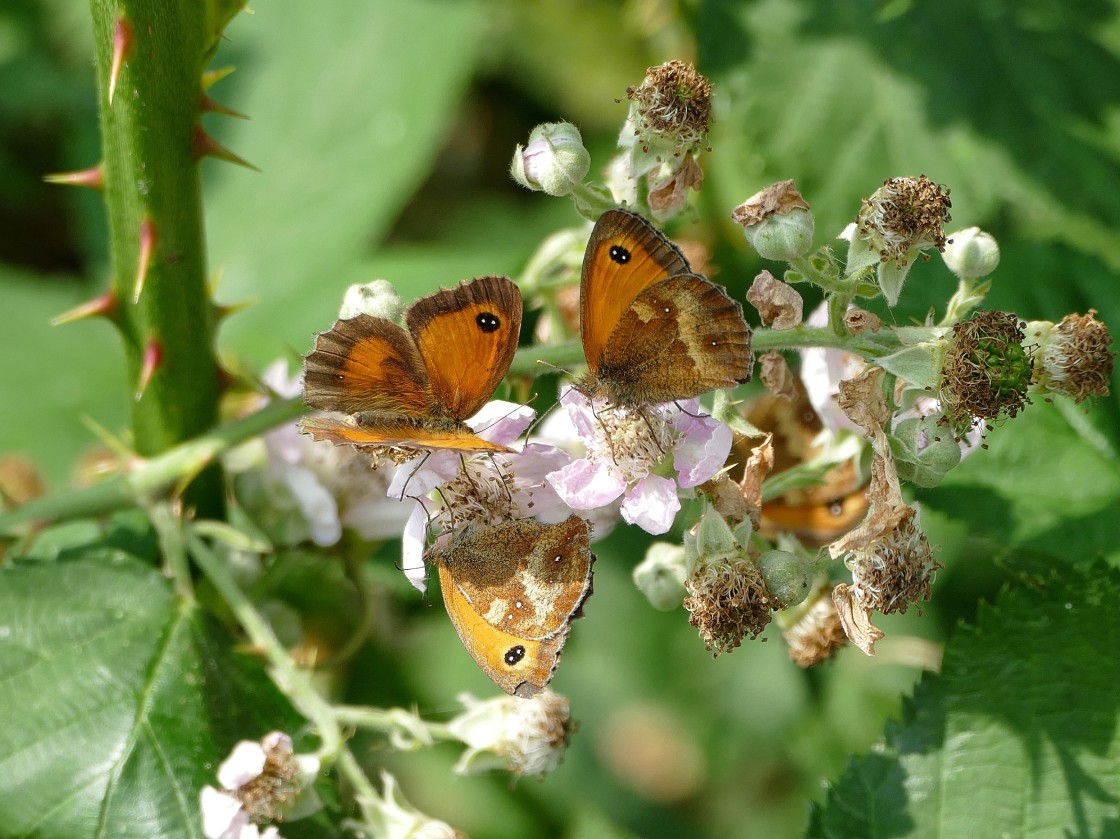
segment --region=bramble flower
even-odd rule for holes
[[[877,274],[878,284],[889,306],[895,306],[906,276],[915,258],[931,247],[943,252],[948,242],[942,225],[951,219],[949,212],[951,205],[948,191],[923,176],[887,179],[882,187],[864,201],[850,235],[850,245],[845,274],[849,275],[878,262]]]
[[[590,168],[590,154],[583,145],[580,133],[574,125],[565,122],[539,124],[531,132],[526,146],[517,145],[511,165],[511,176],[521,185],[531,190],[542,191],[553,196],[566,196],[582,184]]]
[[[794,187],[794,180],[790,179],[770,185],[749,198],[732,212],[732,219],[742,226],[746,240],[763,258],[778,261],[788,261],[805,256],[812,248],[815,231],[815,220],[809,205]]]
[[[687,595],[683,603],[690,615],[689,624],[697,628],[707,650],[714,650],[713,657],[739,646],[744,636],[757,637],[771,620],[773,609],[779,606],[770,592],[757,563],[748,555],[723,518],[712,507],[706,507],[693,537],[686,537],[685,546],[692,564],[692,569],[685,584]]]
[[[1033,388],[1042,393],[1054,392],[1064,394],[1074,399],[1078,404],[1085,400],[1109,395],[1109,384],[1114,367],[1115,355],[1111,349],[1111,338],[1106,325],[1095,319],[1096,310],[1091,310],[1085,315],[1069,314],[1057,325],[1047,322],[1031,322],[1026,325],[1027,338],[1038,344],[1034,357],[1040,361],[1035,366]]]
[[[1012,314],[995,311],[981,311],[966,321],[956,324],[946,346],[941,371],[939,395],[948,426],[956,435],[961,436],[977,425],[1005,417],[1013,418],[1030,402],[1027,394],[1035,367],[1030,349],[1023,346],[1025,324]]]
[[[336,446],[328,442],[318,442],[301,433],[294,422],[269,431],[263,438],[269,458],[269,471],[290,495],[310,529],[310,537],[317,545],[328,546],[337,543],[344,527],[352,529],[365,539],[376,540],[393,538],[399,535],[411,510],[410,505],[403,505],[386,494],[397,469],[392,463],[351,446]],[[302,391],[300,377],[288,377],[286,361],[281,360],[270,366],[261,378],[275,394],[284,397],[298,396]]]
[[[318,772],[319,760],[311,755],[293,755],[291,737],[278,731],[268,734],[260,742],[240,741],[219,768],[216,776],[223,790],[205,785],[200,794],[204,835],[209,839],[279,839],[278,829],[270,826],[263,831],[257,826],[264,822],[305,817],[321,807],[313,789],[307,788]]]
[[[451,733],[469,747],[457,763],[455,771],[460,774],[471,774],[498,768],[513,772],[518,775],[542,775],[554,770],[561,760],[573,730],[568,699],[546,688],[528,700],[506,695],[482,701],[465,692],[458,697],[466,710],[447,724]]]
[[[402,547],[403,571],[414,586],[423,592],[426,578],[423,559],[429,531],[447,534],[472,522],[494,524],[513,519],[533,517],[545,523],[555,523],[565,519],[570,511],[546,480],[547,475],[565,466],[570,460],[569,454],[556,447],[542,443],[530,443],[513,453],[487,453],[468,456],[452,451],[436,451],[399,467],[387,494],[394,499],[412,498],[418,502],[404,527]],[[494,399],[465,423],[482,438],[501,445],[512,446],[530,425],[536,413],[529,407]]]
[[[559,398],[586,449],[586,455],[545,476],[566,505],[576,510],[591,510],[607,505],[622,497],[621,518],[655,535],[667,532],[681,506],[677,488],[694,488],[712,478],[724,465],[733,439],[729,427],[705,415],[696,415],[700,403],[695,399],[634,409],[623,406],[595,405],[576,389],[568,387]],[[675,479],[662,474],[669,471],[677,473]]]
[[[800,667],[808,668],[831,658],[848,642],[833,598],[831,585],[825,584],[816,589],[813,595],[789,613],[779,613],[778,620],[785,628],[783,636],[789,646],[789,658]]]
[[[353,825],[362,835],[374,839],[466,839],[465,834],[455,830],[445,823],[419,812],[405,799],[394,777],[386,771],[381,771],[383,791],[382,796],[374,799],[363,797],[358,799],[364,818],[362,825]]]

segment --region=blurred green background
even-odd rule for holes
[[[672,229],[707,240],[721,281],[740,293],[760,267],[730,223],[730,209],[771,181],[793,176],[817,215],[819,242],[834,236],[885,177],[924,174],[952,188],[954,229],[979,224],[997,236],[1004,254],[988,304],[1032,320],[1094,309],[1115,329],[1120,323],[1120,19],[1117,4],[950,0],[938,3],[784,0],[751,2],[394,0],[288,4],[260,1],[231,24],[213,66],[237,66],[210,94],[250,119],[207,116],[206,125],[222,143],[260,168],[259,173],[207,160],[203,165],[209,258],[220,302],[256,301],[221,328],[220,351],[252,369],[308,351],[313,333],[330,325],[347,284],[382,277],[395,281],[406,300],[472,275],[517,272],[545,234],[578,221],[569,203],[518,189],[506,174],[513,148],[539,122],[566,118],[580,127],[597,168],[606,164],[626,111],[625,87],[639,83],[646,67],[673,58],[692,59],[715,85],[716,120],[697,211]],[[1004,579],[997,560],[1019,550],[1078,564],[1117,556],[1111,514],[1119,485],[1114,449],[1120,418],[1114,398],[1088,411],[1041,403],[991,436],[991,450],[969,458],[942,488],[921,493],[925,524],[945,566],[926,612],[881,620],[887,635],[875,660],[851,650],[812,674],[790,666],[778,635],[712,661],[681,612],[653,612],[628,580],[648,541],[620,529],[597,548],[595,595],[575,629],[554,687],[569,696],[580,727],[564,764],[542,782],[450,775],[458,751],[450,746],[401,756],[372,745],[365,758],[391,767],[416,805],[475,836],[794,837],[849,753],[868,750],[935,649]],[[88,8],[67,0],[8,0],[0,11],[0,322],[6,362],[0,369],[0,452],[30,455],[55,489],[69,482],[74,464],[96,442],[81,417],[121,431],[130,391],[115,334],[105,322],[49,327],[49,318],[105,290],[109,270],[103,211],[97,194],[42,184],[42,174],[90,166],[100,156]],[[376,642],[349,676],[347,700],[415,705],[424,716],[446,718],[460,689],[488,696],[492,689],[462,650],[444,613],[402,586],[388,545],[376,564],[386,591]],[[915,268],[891,321],[909,323],[947,300],[956,282],[936,258]]]

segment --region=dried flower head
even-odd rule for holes
[[[871,250],[876,251],[881,262],[896,262],[904,265],[913,259],[915,252],[931,247],[943,252],[948,242],[942,225],[951,219],[949,212],[951,205],[948,190],[933,182],[923,174],[918,177],[904,177],[887,179],[882,186],[864,201],[856,221],[858,238],[864,241]]]
[[[469,747],[456,766],[456,772],[466,774],[500,768],[522,775],[543,775],[555,769],[569,743],[574,727],[570,717],[570,705],[567,698],[546,689],[528,699],[506,696],[480,701],[467,693],[458,697],[467,710],[447,724],[451,733]]]
[[[1013,419],[1029,402],[1027,391],[1032,379],[1034,363],[1030,349],[1023,346],[1025,324],[1012,314],[996,311],[981,311],[968,320],[955,325],[945,353],[941,371],[940,398],[950,429],[960,437],[979,422],[989,422],[1005,416]]]
[[[791,329],[799,325],[803,318],[803,301],[801,295],[790,285],[776,278],[769,271],[763,270],[754,279],[746,297],[759,313],[763,325],[773,322],[773,328],[777,330]]]
[[[630,117],[636,142],[646,150],[655,147],[675,148],[674,155],[701,152],[711,121],[711,85],[703,75],[699,74],[691,63],[674,60],[649,68],[641,85],[627,89],[627,97],[632,103]]]
[[[853,550],[845,562],[853,574],[852,590],[856,598],[864,607],[886,614],[897,612],[905,613],[910,603],[926,602],[930,596],[930,584],[933,572],[943,567],[934,557],[925,535],[919,525],[916,510],[907,506],[896,526],[871,543]]]
[[[896,304],[908,271],[915,258],[931,247],[943,252],[948,241],[942,225],[951,220],[949,191],[922,175],[916,178],[908,177],[888,179],[881,188],[864,201],[850,235],[851,240],[845,273],[849,275],[878,262],[877,281],[889,306]]]
[[[1027,334],[1040,345],[1036,357],[1042,362],[1035,367],[1035,386],[1039,391],[1063,393],[1079,403],[1087,399],[1110,395],[1109,383],[1114,369],[1115,353],[1110,349],[1111,339],[1107,326],[1094,318],[1096,311],[1091,309],[1086,315],[1072,314],[1066,316],[1058,325],[1042,322],[1033,322],[1027,326]]]
[[[770,621],[775,604],[756,562],[737,553],[720,557],[701,558],[686,584],[687,595],[683,604],[690,614],[690,624],[698,629],[707,650],[715,650],[714,655],[730,651],[739,646],[744,636],[757,637]]]
[[[782,635],[789,646],[789,656],[794,663],[804,668],[812,667],[834,656],[848,642],[833,599],[831,585],[823,585],[803,604],[808,607],[801,609]]]

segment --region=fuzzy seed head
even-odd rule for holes
[[[923,176],[907,177],[888,179],[881,188],[864,201],[856,221],[857,230],[856,237],[879,254],[880,262],[893,262],[900,266],[908,264],[915,252],[931,247],[943,252],[948,242],[942,225],[952,219],[949,213],[951,206],[948,190]]]
[[[852,552],[846,563],[853,574],[852,591],[860,604],[866,608],[885,614],[896,612],[905,613],[910,603],[920,603],[928,600],[933,572],[943,567],[934,557],[924,533],[918,523],[915,509],[909,507],[896,527],[871,544]]]
[[[848,642],[833,599],[831,586],[824,586],[818,592],[808,610],[804,612],[798,620],[785,631],[783,636],[789,646],[789,656],[794,663],[803,668],[812,667],[832,657]]]
[[[1109,383],[1114,369],[1115,354],[1111,349],[1111,339],[1107,326],[1094,318],[1096,311],[1091,309],[1086,315],[1070,314],[1050,330],[1042,344],[1041,363],[1036,371],[1038,382],[1045,390],[1062,393],[1074,399],[1076,403],[1109,395]]]
[[[687,596],[683,604],[690,614],[689,624],[698,629],[707,650],[714,650],[714,657],[738,647],[745,635],[755,638],[771,620],[771,611],[775,604],[756,563],[737,554],[727,558],[701,561],[686,584]]]
[[[627,97],[633,104],[631,113],[634,119],[636,137],[639,144],[660,146],[666,143],[678,150],[675,154],[698,153],[702,150],[711,121],[711,85],[703,75],[699,74],[691,63],[673,60],[664,64],[649,68],[641,85],[627,89]]]

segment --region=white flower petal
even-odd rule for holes
[[[625,496],[621,508],[622,518],[629,523],[637,525],[650,534],[659,535],[669,530],[681,505],[676,490],[676,483],[672,480],[651,474],[638,481],[635,485]]]
[[[420,591],[424,592],[426,588],[427,574],[423,558],[426,545],[428,521],[427,514],[421,505],[417,504],[404,529],[402,536],[402,570],[411,584]]]
[[[679,476],[678,483],[683,488],[695,487],[714,477],[724,466],[731,451],[732,433],[727,425],[709,416],[691,416],[683,411],[673,424],[681,434],[673,450],[674,467]]]
[[[262,773],[266,762],[266,753],[260,742],[243,740],[236,745],[230,754],[219,767],[217,773],[217,779],[226,790],[235,790],[256,778]]]
[[[200,805],[203,827],[203,835],[209,839],[239,839],[241,831],[249,822],[249,816],[242,808],[239,800],[233,796],[209,786],[204,786],[200,794]]]
[[[571,508],[579,510],[598,508],[617,499],[626,490],[626,481],[604,465],[582,459],[573,462],[561,469],[546,476],[548,482]]]

